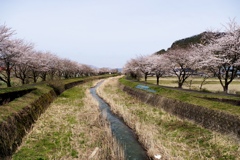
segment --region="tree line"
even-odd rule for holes
[[[146,82],[147,81],[147,77],[150,73],[156,75],[157,84],[159,85],[159,78],[165,75],[167,76],[171,76],[175,75],[178,80],[178,87],[181,88],[188,77],[195,74],[203,76],[205,78],[212,76],[214,76],[218,78],[224,92],[228,93],[228,88],[230,83],[235,79],[240,71],[240,27],[234,20],[230,20],[226,27],[226,30],[223,32],[205,32],[205,36],[201,39],[201,43],[193,44],[189,45],[189,47],[175,47],[166,51],[161,54],[155,54],[142,56],[138,56],[130,60],[126,63],[124,67],[123,72],[130,77],[139,80],[143,75]]]
[[[38,51],[34,49],[34,44],[24,41],[26,40],[13,38],[13,36],[16,32],[12,28],[8,27],[4,24],[5,25],[0,25],[0,81],[6,83],[7,87],[11,87],[11,81],[12,77],[19,78],[22,84],[32,83],[36,83],[39,79],[43,81],[47,81],[47,78],[53,80],[54,78],[56,79],[86,76],[109,73],[115,73],[119,70],[115,69],[104,68],[96,69],[88,65],[79,63],[65,58],[61,58],[54,54],[49,51]]]

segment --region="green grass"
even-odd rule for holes
[[[146,85],[150,87],[152,89],[156,91],[156,94],[162,95],[162,96],[188,103],[192,104],[197,105],[203,106],[211,109],[224,111],[229,113],[232,114],[240,116],[240,106],[237,106],[221,102],[213,101],[205,99],[203,98],[221,98],[226,99],[239,100],[239,97],[227,95],[219,94],[210,94],[199,92],[191,92],[183,90],[180,90],[172,88],[167,88],[149,84],[144,83],[144,85]],[[138,84],[142,84],[142,82],[131,81],[124,79],[126,78],[121,78],[120,81],[123,84],[130,87],[135,88]]]
[[[35,90],[34,90],[27,94],[21,97],[17,98],[9,103],[1,106],[0,109],[0,122],[1,122],[7,119],[10,115],[19,111],[30,104],[31,104],[41,96],[41,95],[46,94],[51,91],[51,88],[47,86],[42,84],[43,85],[34,86]],[[24,86],[23,88],[22,88],[18,90],[24,89]],[[32,86],[31,88],[33,88]]]
[[[67,155],[73,158],[77,158],[77,151],[71,148],[71,138],[73,135],[71,131],[72,126],[78,123],[76,115],[72,115],[73,111],[71,112],[63,110],[62,111],[58,111],[55,113],[62,116],[60,117],[63,119],[55,119],[54,117],[46,117],[50,125],[47,127],[45,131],[39,131],[42,135],[36,134],[31,136],[25,143],[24,147],[21,148],[13,157],[14,160],[23,159],[24,156],[27,159],[54,159],[58,157],[63,157]],[[78,102],[84,98],[85,94],[86,87],[75,87],[64,92],[54,101],[53,106],[59,106],[59,109],[61,109],[61,106],[65,105],[69,107],[74,107],[75,110],[79,110],[84,105]],[[87,140],[86,137],[82,137],[82,141],[79,142],[84,146]],[[50,113],[50,116],[54,116],[53,113]],[[52,158],[51,155],[55,155]],[[78,135],[81,136],[81,134]]]
[[[0,91],[0,95],[6,93],[11,92],[15,92],[25,90],[34,89],[34,87],[32,86],[23,86],[19,87],[15,87],[1,88]]]

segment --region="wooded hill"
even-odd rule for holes
[[[187,48],[194,44],[205,44],[210,43],[208,42],[212,39],[216,39],[221,37],[227,33],[221,32],[210,32],[206,31],[199,34],[189,37],[178,40],[176,40],[176,41],[172,43],[171,47],[167,49],[167,50],[179,48]],[[166,50],[165,49],[161,49],[161,50],[156,52],[155,54],[162,54],[166,52]]]

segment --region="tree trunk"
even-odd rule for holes
[[[11,66],[7,65],[7,71],[6,69],[7,75],[7,87],[11,87],[11,82],[10,75],[11,77],[10,67]]]
[[[202,82],[201,83],[199,87],[200,90],[202,90],[202,88],[207,78],[208,77],[204,77]]]
[[[34,83],[38,82],[37,81],[37,77],[38,76],[34,75],[33,76]]]
[[[157,81],[157,85],[159,85],[159,80],[160,76],[156,75]]]
[[[7,87],[11,87],[11,83],[10,76],[8,76],[7,79]]]
[[[25,83],[25,79],[23,78],[21,80],[23,86]]]
[[[53,80],[54,78],[54,71],[51,71],[50,74],[50,79]]]
[[[228,85],[227,83],[224,87],[223,85],[223,91],[226,93],[228,93]]]
[[[145,76],[145,83],[147,80],[147,76],[148,74],[146,72],[144,78]]]
[[[178,88],[182,88],[183,84],[182,82],[178,82]]]
[[[36,71],[32,70],[33,80],[35,84],[37,82],[38,74]]]
[[[46,81],[46,75],[48,74],[44,73],[43,73],[42,77],[41,75],[42,81]]]

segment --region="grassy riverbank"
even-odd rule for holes
[[[135,130],[138,135],[140,140],[147,150],[149,155],[152,157],[157,154],[161,154],[164,159],[227,159],[238,159],[240,156],[239,152],[240,148],[240,143],[238,139],[230,135],[224,135],[210,131],[188,121],[179,119],[165,112],[164,111],[142,103],[123,92],[118,87],[119,83],[117,78],[111,78],[104,82],[102,86],[98,90],[99,94],[110,104],[114,112],[123,117],[123,118],[128,125]]]
[[[196,105],[204,106],[204,107],[215,110],[223,111],[230,114],[240,116],[240,110],[239,105],[240,99],[239,101],[239,96],[224,94],[220,94],[209,93],[194,91],[185,90],[169,87],[171,88],[164,87],[160,87],[156,85],[146,84],[144,84],[140,82],[126,80],[125,78],[120,79],[121,83],[127,86],[134,88],[136,88],[136,86],[140,84],[149,86],[149,88],[157,92],[155,93],[165,97],[172,99],[175,99],[182,102],[191,104]]]
[[[102,159],[121,159],[123,155],[115,141],[111,135],[110,130],[104,120],[100,116],[97,102],[92,97],[89,92],[89,88],[93,85],[91,81],[90,82],[77,86],[62,93],[49,107],[41,116],[35,124],[31,132],[24,138],[23,143],[17,152],[13,157],[13,160],[17,160],[24,159],[28,160],[37,159],[87,159],[93,159],[97,160]]]

